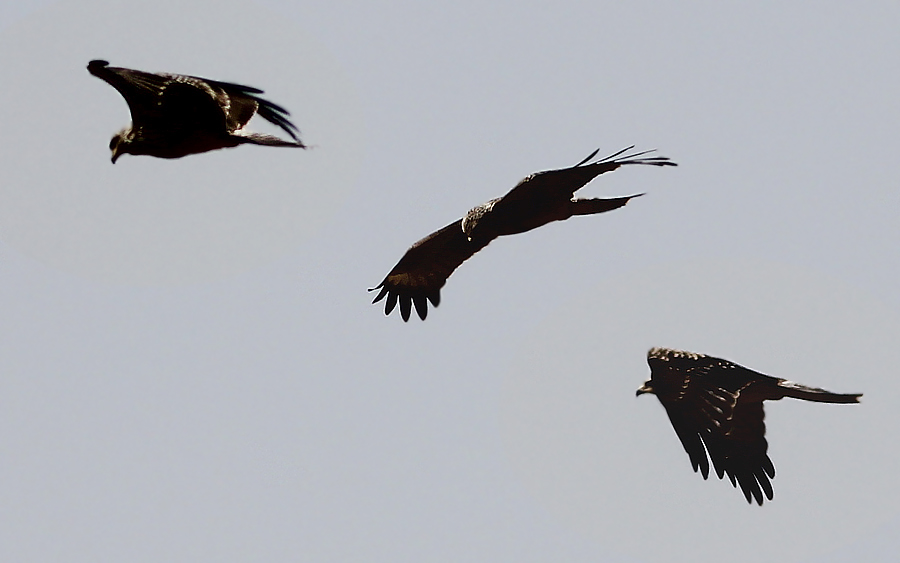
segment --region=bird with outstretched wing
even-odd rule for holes
[[[839,394],[762,374],[726,360],[701,354],[664,348],[652,348],[648,353],[647,359],[652,375],[637,391],[637,395],[648,393],[655,394],[665,409],[673,427],[690,459],[695,473],[699,469],[704,479],[708,479],[710,458],[719,479],[727,474],[732,484],[741,488],[748,502],[763,505],[763,494],[772,501],[773,491],[770,479],[775,477],[775,468],[767,453],[768,446],[765,436],[763,401],[787,397],[823,403],[858,403],[862,394]]]
[[[624,206],[629,200],[642,194],[622,197],[582,199],[573,197],[574,193],[599,175],[627,165],[677,166],[666,157],[647,157],[648,151],[627,154],[633,145],[605,158],[592,161],[599,149],[574,166],[568,168],[538,172],[523,179],[506,195],[471,209],[464,217],[416,242],[405,254],[379,285],[369,291],[380,290],[372,303],[385,299],[385,314],[389,315],[399,302],[401,318],[408,321],[413,305],[422,321],[427,317],[427,301],[436,307],[440,301],[440,291],[453,271],[469,258],[499,236],[522,233],[555,221],[562,221],[576,215],[588,215],[606,212]]]
[[[288,118],[289,112],[280,106],[258,97],[263,91],[252,87],[184,75],[148,72],[111,66],[105,60],[92,60],[87,68],[91,74],[107,82],[123,96],[131,112],[132,124],[114,136],[110,142],[113,164],[122,154],[147,155],[163,158],[179,158],[184,156],[248,143],[262,145],[307,148],[298,138],[299,131]],[[244,126],[256,114],[284,130],[293,140],[289,141],[270,135],[245,131]]]

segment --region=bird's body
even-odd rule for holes
[[[862,394],[838,394],[762,374],[724,359],[684,351],[653,347],[647,357],[652,375],[636,393],[654,393],[665,408],[673,427],[689,457],[695,472],[699,469],[705,480],[709,472],[709,456],[720,480],[726,473],[735,487],[740,486],[748,502],[763,503],[763,492],[770,501],[774,496],[770,480],[775,474],[774,466],[767,454],[768,445],[765,436],[763,401],[788,397],[824,403],[857,403]]]
[[[184,75],[147,72],[117,67],[110,67],[106,61],[94,60],[87,67],[90,73],[112,85],[127,101],[132,117],[132,125],[114,136],[110,143],[113,163],[122,154],[145,155],[171,159],[246,143],[273,146],[306,147],[298,138],[296,128],[288,119],[289,112],[282,107],[258,97],[263,91],[252,87]],[[287,141],[274,136],[244,131],[245,124],[256,114],[280,127],[292,137],[293,141]]]
[[[408,321],[413,304],[421,320],[427,317],[427,300],[437,307],[440,300],[440,290],[453,271],[466,260],[499,236],[523,233],[555,221],[565,220],[573,216],[600,213],[621,207],[637,195],[612,198],[574,199],[573,194],[599,175],[626,165],[636,164],[658,166],[676,166],[666,157],[643,157],[648,151],[621,156],[633,147],[629,147],[601,160],[590,162],[596,155],[597,150],[578,164],[569,168],[539,172],[525,178],[503,197],[494,199],[472,209],[462,218],[415,243],[379,285],[371,290],[381,289],[373,303],[386,298],[385,314],[390,314],[399,301],[401,317]]]

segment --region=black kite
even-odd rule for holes
[[[87,67],[90,73],[112,85],[127,101],[132,117],[132,125],[114,136],[110,143],[113,164],[121,154],[148,155],[163,158],[179,158],[187,155],[236,146],[245,143],[273,146],[306,147],[298,138],[298,130],[288,119],[289,112],[280,106],[257,97],[264,92],[256,88],[183,75],[146,72],[124,68],[112,67],[105,60],[92,60]],[[292,137],[294,141],[286,141],[274,136],[248,132],[243,129],[249,120],[257,113],[266,120],[281,128]]]
[[[753,497],[759,505],[763,505],[763,492],[770,501],[774,497],[770,479],[775,477],[774,466],[767,454],[763,400],[778,400],[785,397],[828,403],[857,403],[862,394],[838,394],[762,374],[723,359],[689,352],[662,348],[652,348],[647,357],[652,377],[637,390],[637,394],[654,393],[665,408],[673,427],[690,459],[695,472],[699,469],[706,480],[709,473],[708,453],[720,480],[726,473],[735,487],[740,486],[749,503]]]
[[[405,254],[379,285],[368,291],[381,290],[372,303],[385,299],[385,315],[390,314],[399,301],[401,315],[404,321],[408,321],[413,304],[422,321],[427,317],[427,300],[437,307],[440,301],[440,291],[453,271],[469,258],[499,236],[522,233],[555,221],[565,220],[575,215],[588,215],[605,212],[624,206],[629,200],[642,194],[614,198],[574,199],[573,194],[599,175],[626,165],[677,166],[666,157],[644,157],[649,151],[626,154],[633,146],[591,163],[599,149],[573,167],[535,173],[523,179],[506,195],[471,209],[464,217],[416,242]]]

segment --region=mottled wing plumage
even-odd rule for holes
[[[858,403],[859,394],[839,394],[805,386],[762,374],[723,359],[677,350],[654,348],[648,354],[648,363],[651,368],[651,378],[637,393],[654,392],[665,408],[673,427],[690,459],[694,469],[707,478],[709,471],[708,455],[720,480],[727,474],[733,486],[740,487],[749,503],[754,500],[761,505],[764,498],[773,499],[771,480],[775,475],[775,468],[767,453],[768,446],[765,436],[763,401],[789,397],[828,403]]]
[[[414,243],[381,283],[370,291],[380,290],[372,303],[385,299],[385,315],[390,314],[399,302],[401,315],[404,321],[408,321],[413,304],[420,319],[424,320],[427,315],[427,300],[437,307],[440,301],[440,290],[455,269],[489,242],[476,242],[468,240],[461,227],[461,219]]]
[[[762,397],[742,396],[758,378],[774,379],[721,359],[669,350],[654,350],[647,358],[654,372],[654,386],[676,432],[690,458],[695,472],[699,469],[706,480],[709,472],[708,455],[720,480],[726,473],[734,486],[740,485],[748,501],[753,497],[759,504],[763,502],[763,493],[771,500],[773,492],[769,479],[774,476],[774,468],[767,454]],[[672,378],[671,386],[659,385],[657,375]]]

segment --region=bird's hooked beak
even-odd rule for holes
[[[127,140],[126,136],[130,130],[126,129],[113,136],[110,142],[109,147],[111,151],[111,161],[114,165],[118,158],[122,155],[127,153]]]
[[[114,165],[118,159],[122,154],[126,154],[124,150],[122,150],[123,146],[122,142],[117,142],[111,147],[111,161]]]
[[[650,380],[649,380],[644,382],[644,383],[641,387],[637,389],[636,393],[636,397],[648,393],[653,394],[656,392],[653,388]]]

